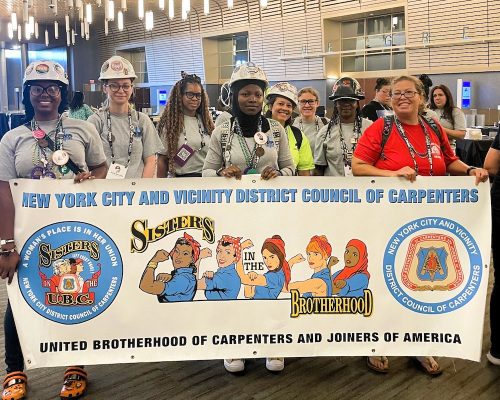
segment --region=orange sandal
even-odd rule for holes
[[[8,374],[5,378],[3,384],[2,400],[17,400],[24,399],[26,395],[27,391],[27,376],[21,371],[16,371]]]
[[[64,375],[64,383],[62,388],[60,392],[60,399],[75,399],[79,398],[85,394],[87,387],[87,375],[86,371],[82,368],[78,367],[68,367]]]

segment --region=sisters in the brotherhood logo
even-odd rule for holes
[[[31,308],[47,319],[64,324],[75,324],[87,321],[97,316],[109,307],[116,297],[122,281],[123,265],[119,250],[111,238],[104,232],[95,226],[80,222],[68,221],[49,225],[35,232],[24,245],[21,252],[21,265],[18,272],[19,286],[24,298]]]

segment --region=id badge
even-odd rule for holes
[[[109,168],[107,174],[106,179],[124,179],[126,175],[127,171],[128,168],[126,166],[116,163],[112,163]]]
[[[183,144],[179,149],[177,153],[174,157],[175,162],[179,167],[183,167],[192,156],[195,152],[189,145],[185,144]]]
[[[345,177],[351,177],[353,176],[352,169],[350,165],[345,165],[344,163],[344,171]]]

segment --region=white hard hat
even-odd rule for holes
[[[26,69],[23,80],[23,84],[30,81],[43,80],[47,80],[58,81],[66,85],[70,84],[69,83],[68,78],[63,67],[59,63],[51,61],[36,61],[29,64]]]
[[[129,78],[133,79],[137,78],[134,69],[132,65],[129,61],[124,58],[120,56],[113,56],[103,63],[100,74],[99,79],[100,80],[118,79]]]
[[[293,85],[287,82],[279,82],[271,87],[266,96],[267,101],[274,96],[278,96],[286,98],[292,102],[295,108],[298,103],[297,88]]]
[[[235,82],[246,80],[255,80],[263,82],[266,87],[268,84],[268,80],[266,75],[262,68],[261,68],[252,62],[247,62],[235,68],[231,76],[229,84],[232,89]]]

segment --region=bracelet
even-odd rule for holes
[[[471,170],[477,169],[477,167],[473,166],[469,166],[466,171],[466,175],[469,176]]]
[[[153,261],[149,261],[151,262],[148,262],[147,267],[148,268],[156,269],[156,268],[158,265],[158,263]]]
[[[0,256],[4,256],[8,257],[8,256],[16,251],[16,247],[13,248],[9,250],[3,250],[3,248],[0,252]]]

